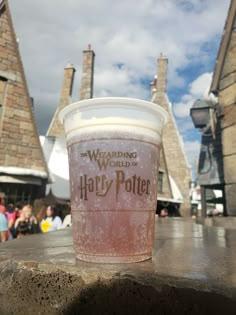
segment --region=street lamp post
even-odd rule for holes
[[[210,111],[210,107],[205,101],[197,99],[194,103],[191,109],[190,110],[190,115],[192,119],[195,128],[197,128],[201,129],[206,128],[209,124],[211,118]],[[207,212],[206,197],[206,190],[204,186],[201,186],[201,215],[202,217],[206,217]]]
[[[222,160],[221,137],[220,121],[219,119],[223,114],[221,108],[214,97],[215,96],[210,96],[208,101],[202,100],[196,100],[190,110],[190,115],[192,119],[194,126],[200,130],[202,134],[202,141],[200,154],[199,159],[199,166],[198,181],[201,187],[201,195],[202,215],[204,218],[207,214],[207,206],[206,189],[212,189],[212,190],[220,188],[224,195],[223,165]]]
[[[195,128],[203,128],[207,126],[209,124],[211,115],[210,114],[211,107],[204,101],[199,99],[195,101],[191,109],[190,110],[190,115],[193,121]]]

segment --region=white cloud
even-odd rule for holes
[[[198,77],[192,82],[189,84],[188,93],[183,95],[181,98],[180,102],[174,104],[174,112],[177,117],[188,117],[190,114],[190,108],[191,108],[193,104],[197,99],[206,98],[209,90],[212,78],[212,73],[204,73]]]
[[[206,97],[208,93],[212,78],[212,73],[205,73],[201,75],[190,84],[190,94],[196,97]]]
[[[190,117],[184,117],[186,118],[179,119],[177,120],[178,126],[180,133],[185,137],[183,138],[187,138],[188,135],[190,130],[194,131],[194,126],[192,121]]]
[[[75,83],[74,100],[78,99],[79,91],[79,79],[81,75],[81,59],[82,51],[90,42],[96,53],[96,74],[94,84],[96,95],[111,95],[134,96],[149,99],[149,92],[148,87],[140,83],[141,78],[152,78],[156,73],[156,60],[161,51],[169,58],[168,87],[172,89],[189,85],[188,76],[181,76],[178,71],[190,65],[204,65],[207,71],[213,71],[207,67],[208,62],[215,59],[230,0],[218,1],[216,6],[215,0],[198,1],[194,0],[168,0],[118,1],[100,0],[95,1],[79,0],[70,0],[66,1],[58,0],[44,0],[38,1],[26,0],[16,1],[10,0],[10,4],[15,30],[20,40],[20,47],[30,91],[35,100],[35,106],[40,107],[37,111],[45,126],[40,126],[41,131],[47,129],[50,118],[48,113],[54,111],[58,102],[64,67],[69,61],[74,64],[77,70]],[[210,54],[204,49],[210,43],[214,43]],[[125,67],[120,70],[113,66],[118,63],[122,63]]]

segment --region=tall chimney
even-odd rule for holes
[[[88,45],[88,49],[83,51],[83,58],[82,71],[82,75],[80,93],[80,100],[89,99],[93,97],[93,86],[94,66],[94,62],[95,54],[93,50],[91,50],[91,45]]]
[[[73,65],[72,64],[68,64],[64,69],[64,78],[63,80],[62,87],[61,91],[60,100],[62,99],[66,99],[70,98],[70,102],[71,100],[73,86],[74,76],[75,71],[76,71]]]
[[[49,136],[61,137],[64,133],[64,129],[59,119],[58,115],[61,110],[72,102],[72,97],[71,99],[72,94],[73,84],[75,71],[76,71],[73,65],[72,64],[68,64],[64,69],[64,76],[61,91],[59,103],[56,111],[51,122],[46,135]]]
[[[162,53],[161,52],[159,59],[158,57],[157,73],[156,90],[157,93],[164,94],[166,93],[167,81],[167,71],[168,59],[162,55]]]

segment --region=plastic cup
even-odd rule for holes
[[[157,188],[159,164],[159,157],[162,131],[168,117],[167,112],[156,104],[136,99],[110,97],[112,98],[97,98],[76,102],[63,109],[60,114],[60,119],[64,124],[69,164],[73,238],[74,246],[77,258],[84,261],[104,263],[128,263],[142,261],[151,258],[154,240],[156,202],[157,204]]]

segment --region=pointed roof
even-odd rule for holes
[[[168,184],[165,191],[169,191],[170,198],[173,200],[179,199],[183,203],[181,213],[183,215],[189,215],[190,202],[189,201],[189,184],[191,180],[191,169],[186,156],[182,139],[178,130],[170,101],[166,92],[167,90],[167,81],[168,59],[161,54],[158,59],[157,68],[157,75],[151,84],[152,98],[152,102],[164,108],[169,113],[169,119],[164,129],[162,140],[162,147],[163,149],[160,158],[160,168],[163,168],[167,177]],[[158,199],[162,198],[160,192],[158,195]]]
[[[59,113],[61,110],[72,102],[72,95],[74,76],[75,71],[76,71],[73,65],[69,63],[64,69],[64,77],[61,90],[61,93],[58,106],[52,120],[50,125],[46,134],[48,136],[59,137],[64,136],[64,128],[62,124],[59,119]]]
[[[0,172],[5,174],[28,175],[48,179],[48,171],[40,143],[37,129],[32,107],[32,102],[29,93],[22,63],[10,13],[8,1],[4,0],[0,3],[0,58]]]
[[[231,0],[230,6],[228,11],[228,15],[226,19],[224,30],[220,45],[213,75],[212,83],[210,89],[211,92],[217,92],[219,88],[219,84],[225,61],[228,48],[230,44],[230,40],[232,35],[233,29],[235,33],[236,27],[236,0]]]

